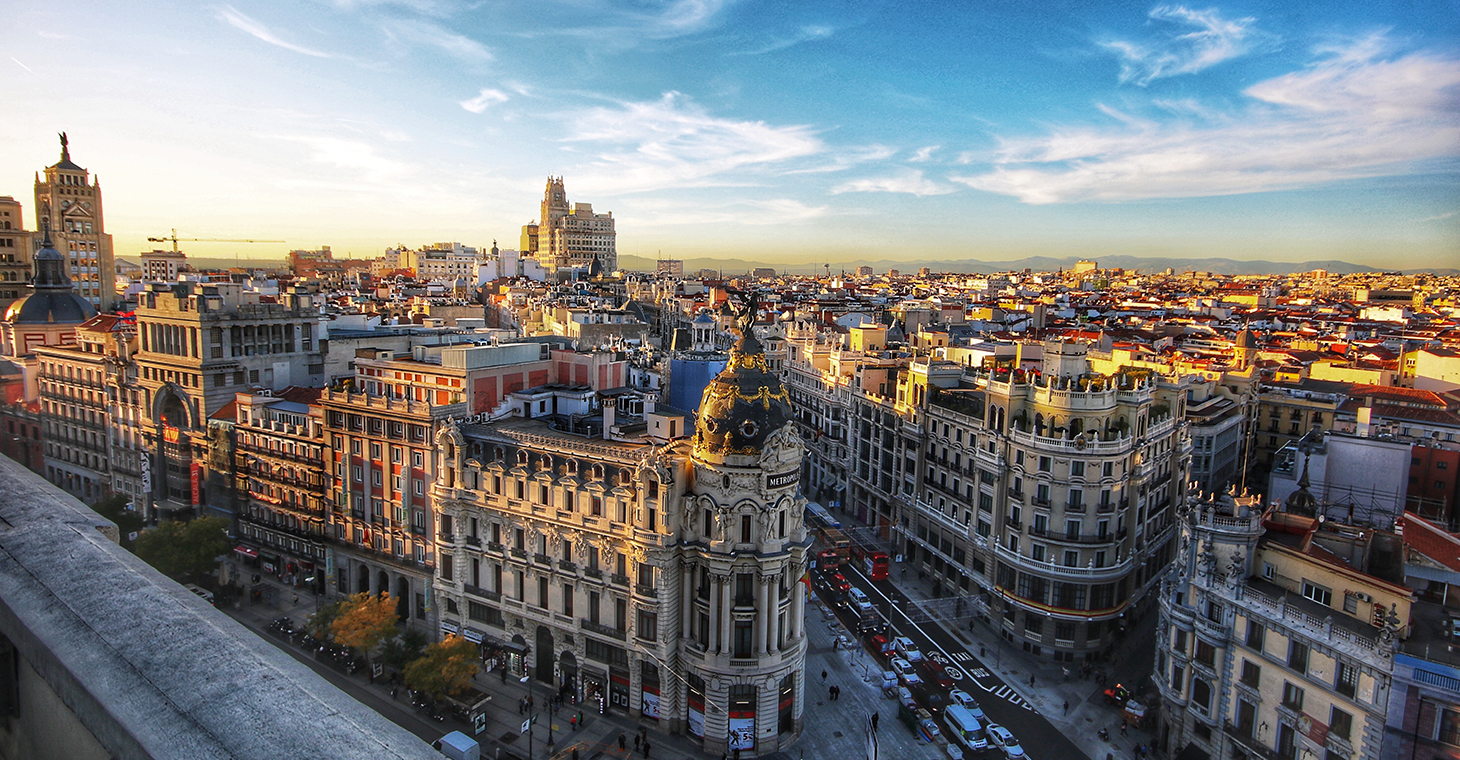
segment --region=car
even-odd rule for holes
[[[962,706],[971,710],[979,707],[975,699],[967,692],[957,688],[950,690],[949,695],[950,702]]]
[[[851,590],[851,585],[841,573],[837,572],[832,575],[830,581],[830,586],[838,592],[846,593]]]
[[[879,660],[886,660],[893,655],[893,647],[884,634],[878,633],[869,636],[867,639],[867,645]]]
[[[911,692],[907,687],[898,687],[897,691],[899,703],[911,710],[916,710],[918,706],[916,701]]]
[[[931,660],[925,660],[924,665],[932,681],[945,689],[951,689],[954,685],[954,681],[949,677],[945,668],[938,662]]]
[[[1017,740],[1009,730],[998,724],[989,724],[987,730],[988,737],[991,744],[1001,749],[1008,760],[1023,760],[1028,757]]]
[[[920,705],[936,716],[944,713],[948,703],[947,698],[940,693],[932,689],[925,682],[909,686]]]
[[[910,662],[921,662],[924,656],[909,637],[896,637],[893,642],[898,655]]]
[[[922,680],[915,672],[912,665],[906,660],[899,657],[894,657],[891,662],[891,669],[898,674],[898,676],[903,685],[910,687],[917,684],[921,684]]]
[[[849,587],[847,591],[855,603],[859,604],[864,603],[870,603],[870,600],[865,593],[860,589]]]

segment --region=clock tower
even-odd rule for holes
[[[66,272],[75,285],[75,292],[99,310],[109,310],[116,300],[116,279],[111,235],[104,233],[101,191],[98,180],[71,160],[67,135],[61,132],[61,159],[44,170],[44,179],[38,174],[35,180],[35,206],[38,229],[50,228],[57,249],[65,259]]]

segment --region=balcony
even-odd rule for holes
[[[505,548],[501,543],[493,541],[488,541],[485,545],[486,550],[492,552],[500,554],[504,552]],[[469,538],[468,543],[471,543]]]
[[[584,571],[584,573],[587,577],[598,580],[602,580],[602,570],[595,568],[590,568]]]
[[[618,630],[612,627],[593,622],[586,618],[580,619],[580,623],[583,630],[597,634],[610,637],[622,641],[626,641],[627,636],[625,631]]]
[[[657,591],[653,586],[642,584],[637,584],[635,587],[635,592],[642,596],[657,598]]]
[[[524,549],[516,548],[512,548],[510,552],[512,556],[519,559],[526,560],[527,554]]]
[[[577,569],[576,563],[569,560],[559,560],[558,565],[560,570],[571,573],[576,573]]]
[[[463,588],[466,593],[480,598],[499,603],[501,596],[499,592],[490,591],[471,584],[463,584]]]
[[[1034,560],[1010,550],[1002,544],[994,544],[997,556],[1015,565],[1021,570],[1027,570],[1046,575],[1086,580],[1091,582],[1118,578],[1129,573],[1133,566],[1133,561],[1129,557],[1113,565],[1102,567],[1072,567]]]
[[[1047,496],[1041,496],[1037,495],[1032,497],[1031,502],[1034,506],[1048,508],[1052,505],[1051,499]]]
[[[546,566],[551,566],[553,562],[552,558],[548,554],[536,553],[533,556],[534,563]]]
[[[1067,502],[1063,508],[1065,512],[1084,513],[1087,505],[1083,502]]]
[[[465,538],[467,545],[475,547],[481,547],[481,541],[480,537],[468,535]]]
[[[612,584],[626,587],[629,585],[629,579],[626,575],[622,575],[614,572],[610,577],[610,581]]]
[[[1115,502],[1104,501],[1097,504],[1097,513],[1111,513],[1115,511]]]
[[[425,536],[427,532],[425,525],[411,525],[411,534],[418,536]]]

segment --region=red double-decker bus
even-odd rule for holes
[[[866,550],[858,546],[854,546],[853,552],[859,568],[870,580],[884,580],[888,577],[890,558],[886,552],[875,550]]]

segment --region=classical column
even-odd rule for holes
[[[780,583],[777,579],[770,587],[771,597],[768,605],[767,622],[767,651],[772,654],[778,653],[779,649],[780,625]]]
[[[718,625],[720,633],[720,653],[729,656],[733,651],[733,627],[731,575],[720,576],[720,591],[721,595],[720,614]]]
[[[768,624],[771,593],[772,589],[770,583],[772,579],[768,576],[762,576],[759,580],[759,587],[756,602],[757,617],[756,621],[757,635],[756,650],[758,655],[763,655],[767,653],[769,642],[769,628]]]
[[[798,640],[804,637],[804,618],[806,585],[798,580],[796,585],[792,607],[792,621],[791,630],[788,635],[788,639]]]
[[[681,618],[680,636],[693,638],[695,633],[692,628],[694,599],[696,584],[694,575],[697,568],[693,565],[682,565],[680,574]]]

